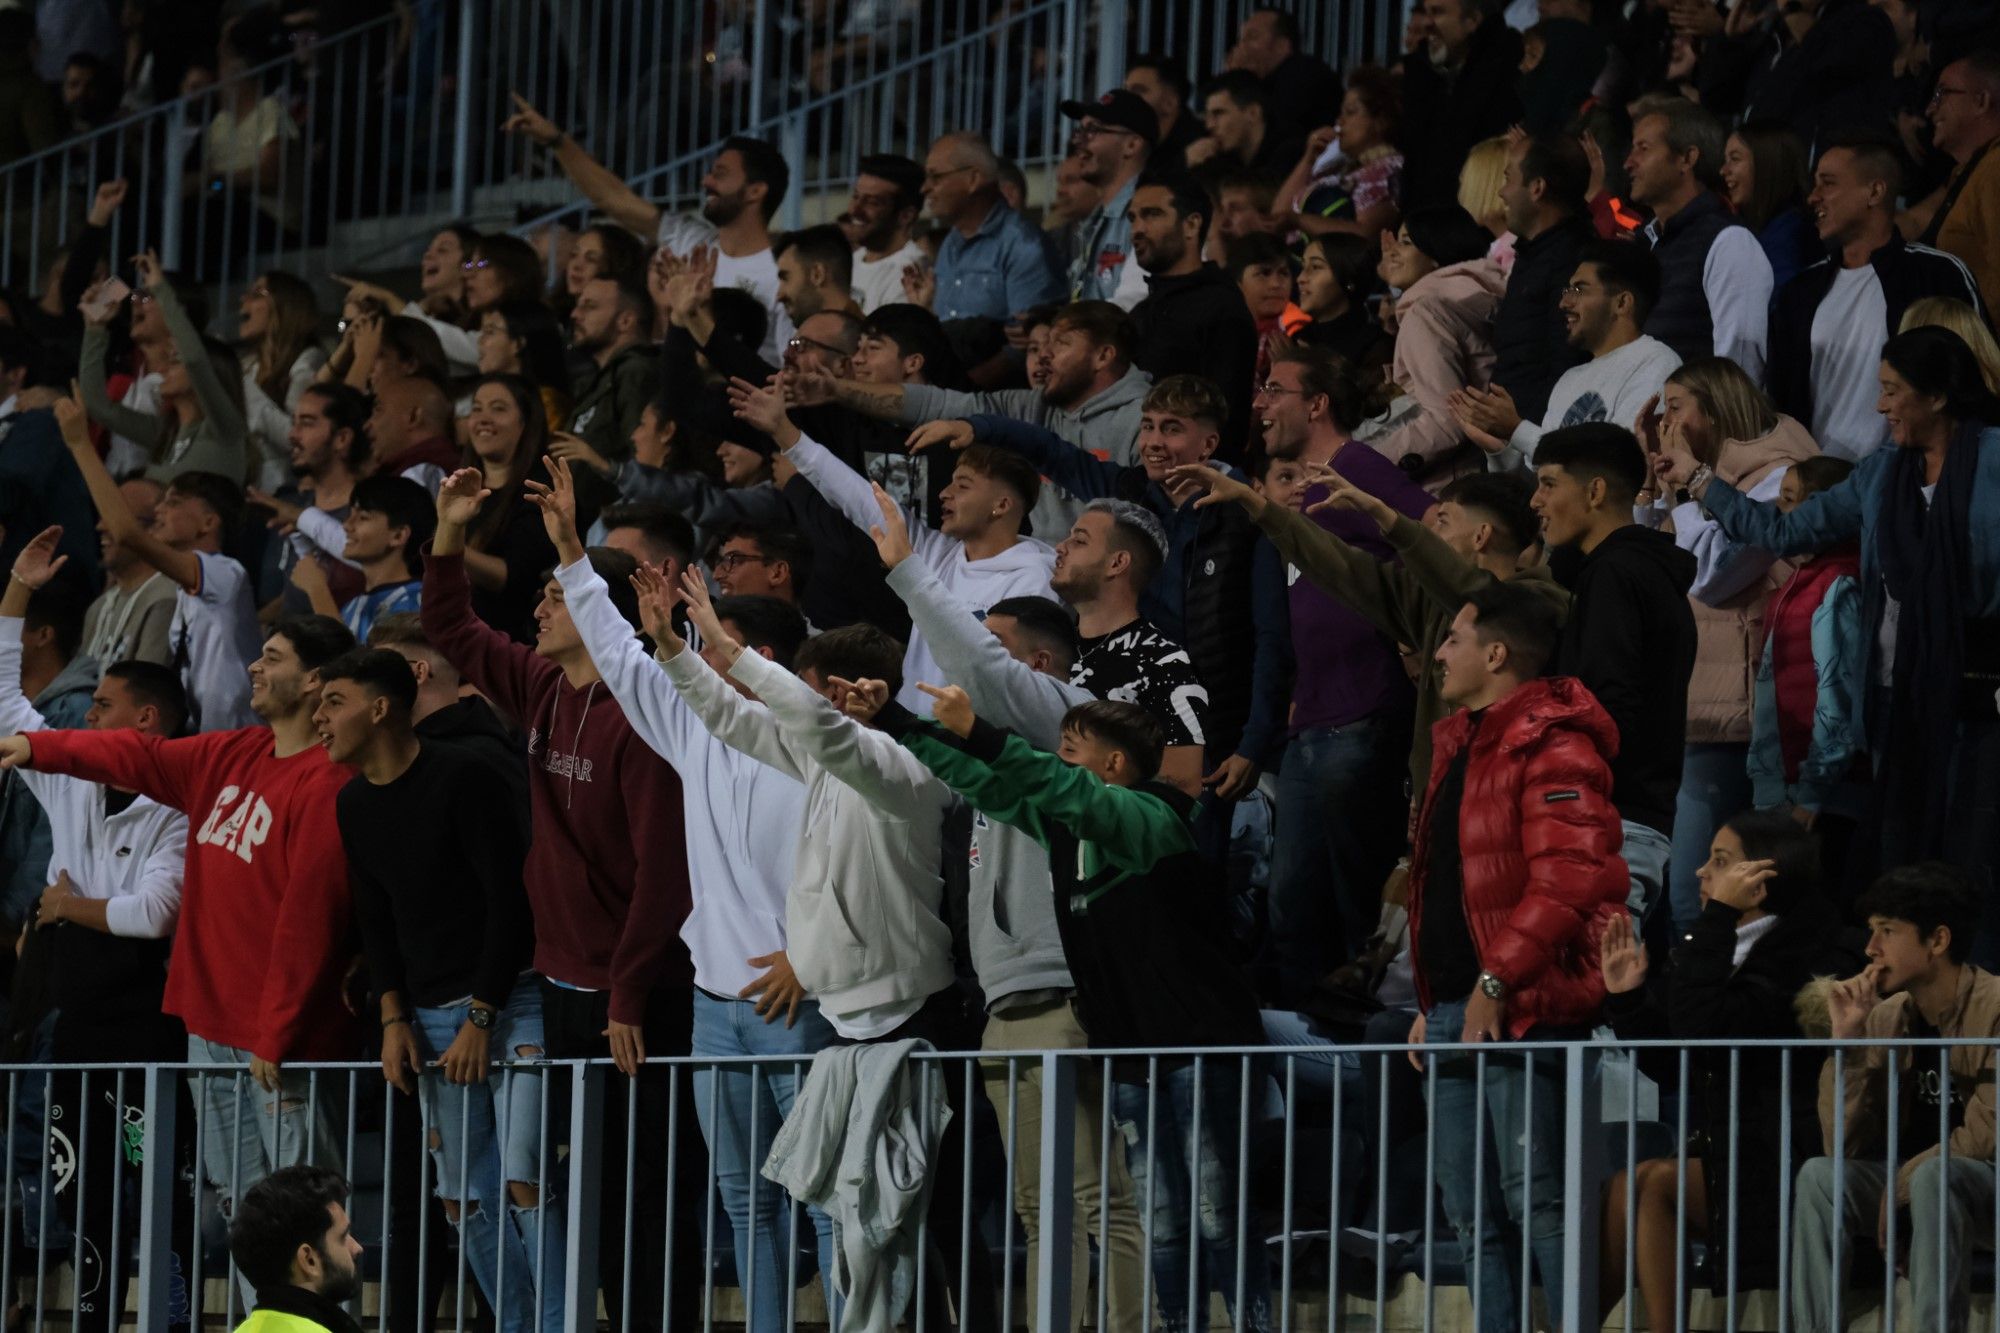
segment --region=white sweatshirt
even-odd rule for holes
[[[980,560],[967,559],[963,542],[931,528],[914,509],[903,512],[914,555],[932,570],[957,602],[982,621],[988,606],[1011,597],[1029,595],[1054,599],[1049,583],[1055,556],[1052,548],[1034,538],[1022,538],[1006,550]],[[880,523],[880,512],[869,481],[808,436],[803,436],[784,455],[835,509],[865,532]],[[930,698],[915,688],[918,682],[937,684],[958,683],[944,673],[919,630],[913,629],[905,655],[903,683],[897,701],[921,716],[930,716]]]
[[[1544,420],[1538,424],[1523,420],[1513,433],[1506,447],[1488,458],[1490,471],[1533,469],[1536,450],[1543,433],[1588,422],[1606,421],[1630,429],[1648,399],[1662,392],[1666,378],[1681,366],[1680,356],[1664,343],[1646,334],[1636,340],[1565,371],[1552,388]]]
[[[106,817],[103,786],[77,778],[23,769],[16,774],[49,814],[53,848],[47,876],[51,883],[64,870],[83,897],[106,900],[106,921],[111,935],[138,938],[165,938],[173,932],[181,902],[188,823],[186,814],[139,795],[119,814]],[[0,734],[30,733],[48,729],[20,688],[23,619],[0,616]]]
[[[806,784],[806,810],[785,917],[793,970],[838,1033],[858,1040],[882,1035],[916,1012],[926,998],[952,983],[951,932],[941,917],[942,822],[954,795],[917,758],[890,737],[846,717],[791,672],[752,651],[741,654],[729,673],[758,697],[754,703],[731,688],[689,647],[662,664],[687,704],[718,740]]]

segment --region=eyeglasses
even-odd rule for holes
[[[963,165],[941,171],[925,170],[923,177],[924,183],[928,185],[937,183],[955,174],[976,169],[970,165]]]
[[[747,563],[770,564],[770,559],[759,554],[740,552],[723,553],[714,558],[711,562],[712,569],[718,573],[730,572]]]
[[[1945,97],[1952,95],[1972,95],[1973,90],[1949,87],[1941,84],[1934,89],[1928,103],[1928,108],[1933,110],[1939,106]]]
[[[808,348],[817,349],[829,355],[845,359],[851,357],[852,353],[820,341],[795,334],[787,343],[788,350],[801,354]]]
[[[1581,296],[1597,289],[1594,285],[1586,283],[1572,282],[1561,288],[1561,294],[1567,296]]]
[[[1123,127],[1100,124],[1086,123],[1079,124],[1072,134],[1072,139],[1085,140],[1101,135],[1135,135],[1134,131]]]
[[[1290,394],[1302,396],[1307,396],[1307,391],[1302,388],[1293,388],[1274,382],[1266,382],[1257,388],[1258,393],[1265,396],[1280,396]]]
[[[492,262],[487,259],[481,258],[479,259],[469,259],[463,262],[461,266],[464,271],[470,272],[487,268]]]

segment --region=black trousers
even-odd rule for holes
[[[686,986],[661,986],[650,997],[642,1026],[648,1062],[634,1081],[613,1072],[607,1083],[603,1120],[595,1129],[603,1148],[600,1206],[599,1280],[614,1333],[626,1327],[625,1254],[628,1232],[632,1257],[629,1324],[634,1333],[689,1333],[699,1327],[705,1278],[701,1237],[708,1205],[705,1148],[696,1118],[690,1069],[680,1069],[677,1076],[656,1057],[688,1054],[692,1045],[692,989]],[[551,1060],[608,1058],[608,992],[575,991],[543,980],[544,1046]],[[552,1106],[568,1107],[567,1089],[551,1088]],[[666,1278],[671,1277],[671,1310],[666,1295]],[[586,1202],[570,1199],[572,1214]],[[669,1192],[669,1165],[675,1178]],[[627,1161],[628,1132],[633,1148]],[[670,1215],[673,1244],[668,1248]]]

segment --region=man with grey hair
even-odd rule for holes
[[[976,134],[961,131],[945,134],[933,144],[925,160],[922,191],[928,213],[949,227],[939,250],[931,307],[941,320],[984,318],[1004,321],[1036,305],[1060,299],[1061,287],[1051,266],[1038,228],[1006,203],[999,190],[1000,163],[988,144]],[[925,286],[914,271],[905,286]]]
[[[1717,188],[1726,135],[1723,125],[1709,112],[1682,98],[1666,98],[1642,104],[1634,125],[1631,150],[1625,163],[1634,200],[1649,207],[1655,216],[1643,231],[1661,265],[1660,295],[1642,331],[1666,344],[1685,361],[1712,354],[1735,361],[1753,380],[1762,381],[1766,358],[1769,310],[1774,282],[1771,265],[1754,233],[1737,220]]]

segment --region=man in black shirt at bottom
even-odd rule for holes
[[[322,668],[322,694],[313,722],[332,759],[360,770],[335,803],[372,984],[381,1011],[383,1075],[403,1092],[417,1091],[427,1108],[439,1195],[462,1239],[465,1261],[491,1308],[507,1312],[507,1326],[556,1332],[564,1323],[560,1288],[564,1229],[561,1210],[545,1191],[541,1074],[495,1063],[543,1054],[541,992],[529,965],[533,950],[532,920],[522,882],[526,825],[508,817],[512,796],[496,770],[457,746],[419,740],[412,717],[419,687],[404,656],[384,649],[356,649]],[[555,1279],[538,1293],[537,1275]]]

